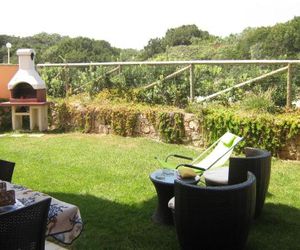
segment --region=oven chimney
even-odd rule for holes
[[[32,86],[33,89],[46,89],[46,87],[45,83],[41,78],[38,73],[35,69],[34,59],[35,55],[35,51],[32,49],[17,49],[17,54],[19,58],[19,69],[12,79],[10,81],[8,85],[8,89],[11,90],[17,85],[20,83],[26,83]]]

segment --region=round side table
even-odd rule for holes
[[[150,179],[154,185],[157,193],[158,203],[155,212],[152,217],[155,222],[167,225],[173,225],[174,223],[171,209],[168,208],[168,203],[170,199],[174,196],[174,180],[179,179],[184,182],[190,184],[197,184],[199,180],[198,177],[181,179],[181,178],[176,170],[163,169],[159,169],[150,174]]]

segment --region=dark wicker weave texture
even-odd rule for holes
[[[171,198],[174,197],[174,181],[177,177],[173,174],[172,177],[168,177],[169,181],[171,180],[171,183],[165,180],[160,180],[155,178],[157,172],[161,171],[162,170],[158,170],[150,174],[150,179],[154,185],[157,193],[158,202],[157,207],[154,214],[153,214],[152,218],[155,222],[164,224],[169,225],[173,225],[174,222],[172,212],[168,207],[168,203]],[[199,180],[194,178],[188,178],[186,179],[182,179],[183,182],[191,184],[197,184]]]
[[[204,187],[186,184],[176,180],[175,183],[175,221],[177,236],[182,249],[231,249],[243,249],[246,243],[251,222],[254,214],[255,204],[255,176],[249,172],[247,180],[242,183],[234,185],[210,187]]]
[[[236,184],[245,181],[247,178],[247,172],[250,171],[255,175],[256,179],[256,201],[255,218],[259,217],[262,211],[264,205],[265,199],[268,189],[270,179],[271,167],[271,153],[265,150],[254,148],[250,148],[245,148],[245,153],[246,157],[231,157],[229,160],[229,169],[228,184]],[[222,175],[222,170],[221,171],[215,170],[214,173],[214,177],[210,176],[209,178],[206,178],[206,184],[209,186],[219,186],[224,184],[218,182],[218,175]],[[216,177],[216,179],[213,178]]]
[[[255,217],[257,218],[261,213],[264,205],[265,199],[268,189],[270,179],[271,167],[271,153],[265,150],[254,148],[245,148],[245,153],[246,157],[230,157],[229,179],[229,183],[232,183],[233,175],[234,177],[234,172],[238,172],[237,169],[243,169],[244,173],[248,171],[252,172],[256,178],[256,202]]]
[[[16,163],[3,160],[0,160],[0,180],[7,181],[7,182],[11,182],[12,177],[14,169],[15,164]]]
[[[41,250],[45,249],[45,237],[47,221],[48,214],[51,198],[49,198],[44,200],[22,208],[6,213],[0,214],[0,250],[15,250],[19,249],[24,250]]]

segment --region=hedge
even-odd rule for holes
[[[177,108],[162,106],[151,106],[132,103],[94,102],[68,101],[64,99],[60,100],[55,99],[50,106],[49,113],[49,122],[50,128],[65,132],[72,131],[80,131],[86,133],[99,132],[99,125],[104,125],[109,126],[113,133],[122,136],[138,136],[136,128],[138,125],[138,117],[142,114],[154,128],[162,141],[170,143],[181,143],[185,142],[186,130],[184,122],[185,111]],[[245,138],[239,145],[238,151],[247,146],[262,148],[269,150],[275,155],[287,144],[290,139],[295,138],[300,135],[300,111],[297,111],[273,115],[265,113],[254,113],[242,111],[231,108],[205,108],[199,114],[195,114],[195,118],[199,121],[200,127],[198,132],[208,144],[214,141],[228,130]],[[0,112],[1,131],[11,128],[10,111],[2,108]]]

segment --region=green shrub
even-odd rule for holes
[[[267,112],[274,113],[276,110],[275,102],[273,101],[272,97],[275,91],[275,88],[271,88],[264,92],[260,91],[258,94],[250,93],[241,101],[241,107],[248,111],[263,112]]]
[[[168,65],[153,66],[141,65],[130,65],[117,69],[116,66],[92,66],[85,68],[72,68],[68,67],[54,68],[44,68],[40,69],[41,76],[47,84],[48,90],[48,95],[55,97],[62,97],[84,93],[88,93],[92,98],[105,89],[112,89],[121,98],[131,101],[137,101],[151,104],[170,105],[176,106],[181,108],[187,106],[189,93],[189,71],[186,71],[169,80],[165,80],[165,77],[182,68],[182,66]],[[233,65],[195,65],[194,70],[195,96],[206,96],[266,73],[277,68],[274,66],[242,65],[243,66]],[[265,79],[259,83],[254,83],[231,91],[219,97],[214,98],[214,100],[219,100],[226,103],[229,97],[233,101],[239,101],[244,99],[246,93],[252,93],[257,94],[257,89],[263,92],[271,88],[276,88],[272,95],[272,99],[278,107],[285,105],[286,99],[286,74],[280,74]],[[296,84],[299,77],[297,74],[293,74],[293,97],[295,96]],[[154,82],[159,82],[155,86],[149,89],[144,89],[142,87]],[[116,69],[113,73],[109,74],[106,72]],[[293,66],[293,72],[296,71],[297,66]]]
[[[125,136],[135,136],[139,116],[143,114],[154,127],[162,141],[170,143],[182,143],[185,136],[184,117],[184,112],[178,109],[166,106],[153,106],[131,103],[112,101],[98,97],[92,102],[80,103],[76,98],[68,100],[61,100],[55,103],[52,107],[51,125],[63,131],[72,131],[76,130],[88,133],[97,132],[100,125],[108,125],[114,134]],[[204,135],[208,143],[213,142],[228,130],[245,138],[239,145],[238,150],[246,146],[264,148],[270,151],[275,155],[286,144],[288,140],[300,134],[300,112],[295,112],[280,114],[272,114],[261,111],[261,108],[253,111],[241,110],[237,106],[224,108],[221,105],[211,104],[207,106],[196,104],[190,106],[190,111],[197,111],[198,119],[205,129]]]
[[[284,146],[285,146],[288,140],[300,134],[300,112],[273,115],[264,113],[251,113],[239,110],[235,108],[220,108],[207,110],[204,118],[204,126],[207,132],[209,142],[213,142],[228,130],[240,136],[244,137],[244,139],[239,145],[240,150],[244,147],[248,146],[262,148],[269,150],[275,155]]]
[[[0,107],[0,131],[7,131],[11,130],[12,126],[11,116],[11,112],[10,108],[6,107]]]

